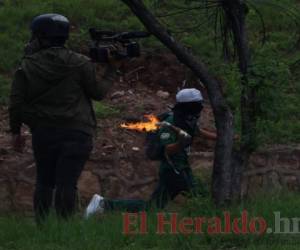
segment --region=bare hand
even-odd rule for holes
[[[119,59],[117,59],[114,54],[114,50],[115,51],[119,50],[118,46],[111,46],[109,53],[109,62],[108,60],[109,65],[117,69],[118,69],[123,65],[123,61],[125,60]]]
[[[25,147],[25,137],[20,134],[14,134],[13,133],[11,142],[13,149],[17,152],[18,152],[22,153]]]

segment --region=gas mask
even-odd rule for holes
[[[187,126],[190,130],[195,131],[196,127],[197,129],[198,120],[200,116],[200,114],[194,115],[190,115],[192,114],[188,115],[187,115],[185,119],[185,122]]]
[[[202,108],[202,104],[200,103],[186,103],[182,104],[176,104],[174,108],[173,107],[175,125],[186,131],[188,133],[193,137],[197,129],[198,128],[197,123],[200,117],[200,115]]]
[[[185,131],[193,137],[198,127],[197,125],[200,114],[186,114],[182,112],[176,112],[176,109],[174,112],[174,120],[175,126],[177,126]]]

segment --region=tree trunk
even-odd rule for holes
[[[223,3],[223,8],[227,16],[227,20],[230,20],[234,39],[235,48],[237,52],[239,65],[239,69],[241,73],[241,88],[242,86],[241,95],[241,119],[242,141],[240,150],[238,152],[234,152],[232,163],[232,186],[231,188],[233,196],[235,199],[239,198],[241,191],[241,184],[242,174],[248,163],[251,154],[255,146],[256,136],[255,101],[255,90],[249,86],[248,80],[248,73],[250,61],[250,57],[246,27],[246,19],[247,7],[243,0],[234,0],[232,1],[227,1]]]
[[[153,15],[146,7],[141,0],[122,0],[140,20],[149,31],[154,35],[167,47],[176,55],[178,59],[193,71],[206,87],[215,118],[218,138],[216,143],[214,164],[213,173],[213,179],[212,192],[216,205],[220,206],[227,203],[231,198],[231,160],[233,144],[233,117],[230,109],[223,96],[219,82],[209,72],[207,68],[200,59],[197,59],[184,48],[180,43],[176,41],[156,19]]]

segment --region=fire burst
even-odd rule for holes
[[[145,122],[129,123],[124,123],[120,125],[123,129],[124,128],[131,130],[134,130],[142,132],[147,132],[154,131],[158,129],[157,122],[158,124],[159,120],[156,116],[152,115],[146,115],[144,117],[149,121]]]

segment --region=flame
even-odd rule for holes
[[[159,120],[156,116],[152,115],[145,115],[144,117],[149,121],[147,122],[127,123],[124,123],[120,125],[122,128],[131,129],[129,130],[134,130],[142,132],[147,132],[154,131],[158,129],[157,122],[158,124]]]

